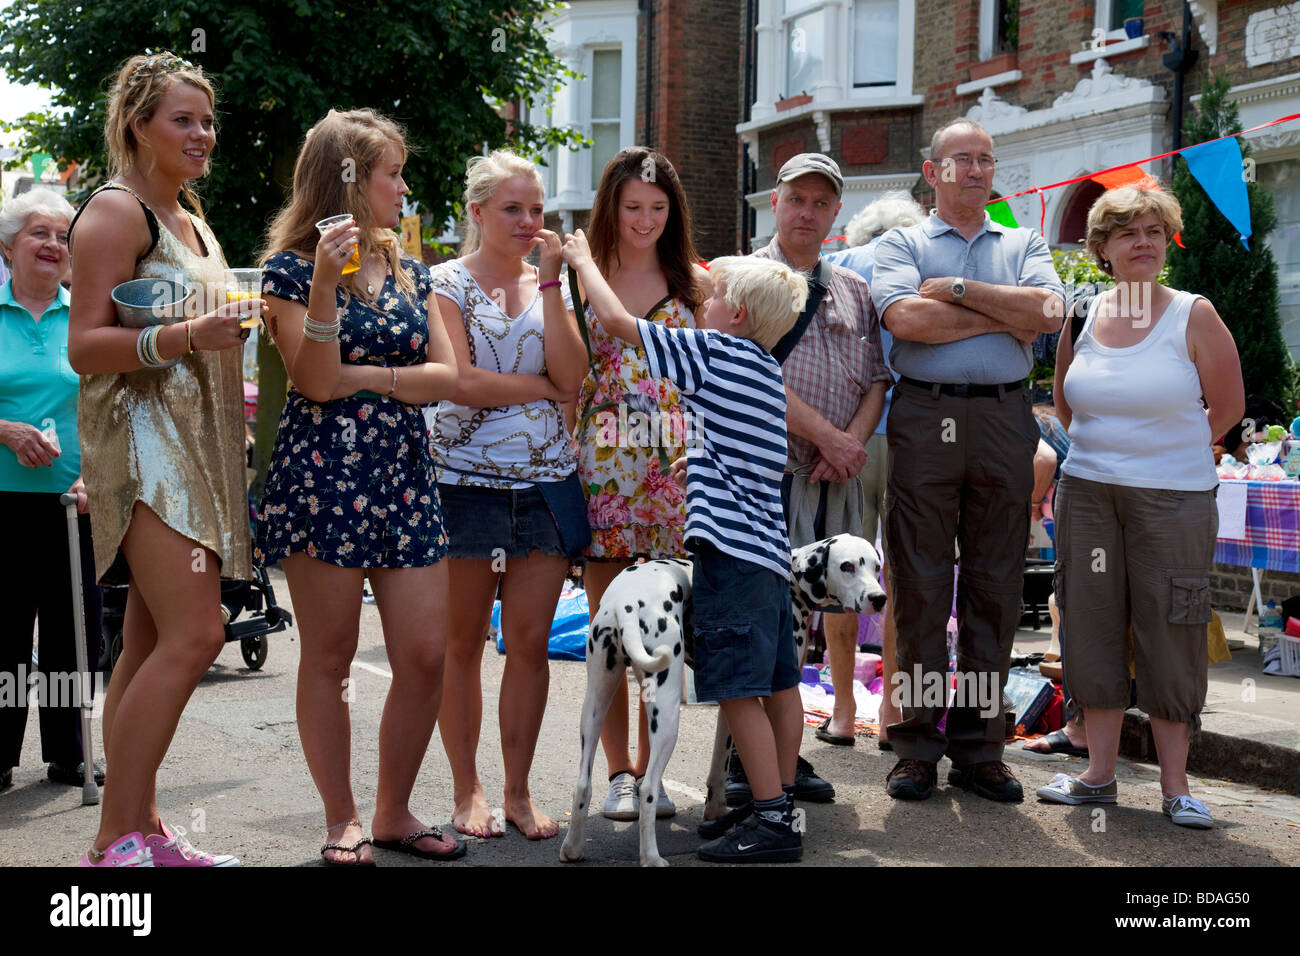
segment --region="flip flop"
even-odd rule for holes
[[[1059,729],[1039,738],[1049,744],[1049,751],[1043,751],[1023,745],[1022,748],[1032,753],[1041,753],[1064,754],[1073,756],[1088,757],[1089,753],[1086,747],[1080,748],[1071,743],[1067,735],[1063,729]]]
[[[370,841],[374,847],[407,854],[423,859],[437,861],[446,861],[455,860],[465,856],[467,849],[466,842],[454,837],[455,848],[451,851],[442,853],[418,849],[414,844],[425,837],[432,837],[437,840],[443,840],[442,829],[435,827],[430,829],[423,829],[410,834],[398,840],[386,840],[374,839]]]
[[[855,745],[855,738],[852,736],[841,736],[830,733],[828,729],[831,717],[827,717],[823,721],[815,730],[815,735],[817,739],[839,746],[851,746]]]
[[[363,863],[360,857],[359,848],[365,845],[375,845],[370,837],[363,837],[351,845],[335,841],[327,842],[322,846],[320,851],[323,862],[328,866],[343,867],[375,866],[373,859],[369,862]],[[353,861],[347,861],[330,858],[324,855],[330,850],[353,853],[354,857]],[[360,827],[359,818],[346,822],[327,827],[327,835],[332,830],[354,825]]]
[[[891,752],[894,750],[892,743],[886,739],[882,740],[878,739],[877,746],[880,751]]]

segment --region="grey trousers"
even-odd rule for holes
[[[999,397],[953,397],[900,382],[895,388],[888,424],[889,459],[886,549],[891,577],[890,593],[898,632],[897,661],[902,721],[887,728],[898,756],[935,763],[946,754],[959,766],[1001,759],[1006,726],[1001,704],[1020,607],[1033,482],[1032,462],[1039,436],[1026,389],[1019,389]],[[961,550],[955,611],[958,623],[957,676],[959,691],[942,733],[937,726],[944,712],[944,702],[922,690],[940,680],[946,692],[948,659],[946,629],[953,601],[954,540]]]

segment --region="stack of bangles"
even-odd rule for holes
[[[332,322],[322,323],[316,320],[308,313],[304,315],[304,336],[308,339],[318,342],[332,342],[337,340],[339,331],[341,327],[341,320],[336,316]]]
[[[164,325],[152,325],[141,330],[137,339],[137,356],[142,365],[147,368],[161,368],[168,364],[168,360],[163,358],[158,350],[157,339]]]

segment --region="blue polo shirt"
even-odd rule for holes
[[[51,466],[31,468],[20,464],[13,450],[0,443],[0,491],[65,493],[81,473],[77,426],[78,376],[69,364],[67,348],[70,298],[67,290],[60,286],[57,297],[37,321],[13,298],[11,281],[0,287],[0,420],[22,422],[41,430],[53,423],[62,453]]]
[[[887,307],[901,299],[918,296],[920,285],[928,278],[958,276],[987,283],[1044,288],[1063,298],[1064,288],[1056,273],[1047,244],[1040,235],[1030,229],[1005,227],[986,217],[981,230],[969,241],[955,228],[933,214],[921,223],[888,231],[874,249],[874,267],[871,288],[873,301],[884,325]],[[894,338],[890,353],[890,366],[897,374],[924,381],[958,384],[993,384],[1013,382],[1027,377],[1033,365],[1031,346],[1020,343],[1011,333],[999,332],[973,336],[955,342],[933,345]]]
[[[873,279],[874,261],[874,248],[882,237],[876,236],[865,244],[828,254],[824,257],[828,262],[845,267],[858,274],[871,285]],[[887,390],[881,416],[874,433],[883,435],[887,434],[887,420],[892,398],[892,383]],[[882,322],[879,329],[882,349],[882,357],[888,367],[893,338]]]

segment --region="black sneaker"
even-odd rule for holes
[[[794,797],[797,802],[825,803],[833,801],[836,794],[833,785],[816,774],[811,764],[802,757],[797,757]]]
[[[886,780],[887,794],[896,799],[923,800],[931,797],[937,778],[937,763],[910,759],[901,759],[890,772]]]
[[[728,759],[728,769],[724,792],[726,806],[731,807],[740,807],[747,803],[752,803],[753,798],[751,789],[737,750],[733,746]]]
[[[72,786],[84,786],[84,761],[74,766],[57,762],[53,762],[48,765],[47,776],[50,781]],[[102,786],[105,779],[104,772],[97,764],[94,768],[94,780],[97,785]]]
[[[702,821],[697,827],[697,832],[700,837],[706,840],[715,840],[752,815],[754,810],[752,801],[730,810],[721,818],[710,821]]]
[[[984,798],[1000,802],[1021,802],[1023,798],[1023,787],[1007,765],[999,761],[990,761],[973,764],[967,767],[954,767],[949,771],[948,784],[972,791]]]
[[[751,816],[721,837],[703,845],[697,851],[697,857],[703,861],[721,863],[771,863],[796,862],[802,859],[802,837],[790,827],[770,824],[756,816]]]

